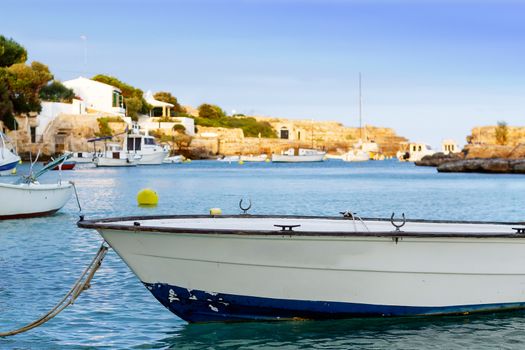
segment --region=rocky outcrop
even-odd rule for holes
[[[437,167],[438,172],[466,172],[489,173],[518,173],[525,174],[525,159],[518,159],[518,160],[498,158],[491,159],[469,159],[457,160],[444,163]]]
[[[503,145],[485,144],[481,145],[473,144],[465,146],[464,150],[467,159],[486,158],[495,158],[518,159],[525,158],[525,143],[520,143],[513,146],[507,145]]]
[[[432,166],[436,167],[448,162],[459,160],[464,158],[463,153],[452,153],[446,154],[439,152],[432,155],[425,156],[419,161],[415,162],[415,165],[420,166]]]
[[[496,132],[497,126],[484,126],[482,127],[474,127],[472,130],[471,135],[467,136],[467,140],[472,144],[491,145],[497,145]],[[514,146],[520,143],[525,143],[525,127],[507,126],[507,138],[506,145]]]

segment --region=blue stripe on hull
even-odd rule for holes
[[[16,161],[11,163],[5,164],[0,166],[0,171],[8,171],[13,169],[17,166],[18,162],[19,161]]]
[[[478,305],[463,305],[440,307],[399,306],[336,302],[294,300],[267,298],[217,293],[212,293],[196,290],[190,290],[180,287],[157,283],[153,284],[144,283],[157,300],[179,317],[189,322],[265,321],[274,320],[307,319],[330,319],[360,317],[413,316],[430,315],[449,315],[479,312],[489,312],[521,309],[525,308],[525,302],[521,303],[488,304]]]

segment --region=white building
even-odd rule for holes
[[[442,153],[447,154],[454,153],[458,153],[460,152],[460,148],[459,147],[455,141],[451,139],[446,139],[444,140],[443,140],[441,145],[442,149]]]
[[[121,90],[113,86],[83,77],[80,77],[75,79],[64,81],[63,85],[73,90],[76,96],[80,97],[85,103],[88,112],[99,112],[121,116],[125,116],[126,111],[125,110]]]
[[[184,126],[186,135],[195,136],[195,127],[193,118],[183,117],[178,117],[174,116],[173,109],[174,105],[173,104],[161,101],[155,99],[149,90],[144,97],[147,103],[153,107],[150,111],[150,116],[139,118],[139,123],[140,127],[147,130],[158,129],[171,130],[175,125],[179,124]],[[168,122],[161,121],[161,120],[169,117],[172,120]]]

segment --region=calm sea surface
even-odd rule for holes
[[[404,213],[410,218],[488,220],[525,220],[525,177],[518,175],[438,174],[434,168],[423,168],[393,161],[358,163],[328,162],[317,164],[228,164],[212,161],[195,161],[189,164],[168,165],[119,169],[99,169],[86,167],[62,173],[62,178],[75,181],[86,218],[110,216],[162,214],[204,214],[212,207],[221,207],[224,213],[238,213],[239,198],[252,198],[252,214],[300,214],[337,215],[339,211],[351,210],[363,216],[387,216]],[[189,325],[169,312],[155,300],[114,252],[110,251],[88,290],[73,305],[47,324],[27,333],[0,340],[0,349],[78,349],[99,348],[256,349],[274,347],[286,349],[318,348],[347,349],[374,349],[525,348],[525,312],[475,316],[389,319],[360,319],[337,321],[301,321],[293,322]],[[74,198],[55,216],[35,219],[0,221],[0,332],[16,328],[35,319],[48,310],[65,294],[94,255],[102,241],[96,232],[76,227],[78,208]],[[160,200],[157,208],[141,208],[136,205],[135,194],[147,186],[159,192]],[[40,182],[55,182],[59,173],[50,171]],[[24,173],[28,166],[22,166],[18,173]],[[0,178],[3,183],[14,178]]]

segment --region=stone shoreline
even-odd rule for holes
[[[488,173],[506,173],[525,174],[525,159],[511,159],[497,158],[487,159],[476,158],[472,159],[465,159],[450,161],[443,163],[437,167],[437,172],[465,172]]]

